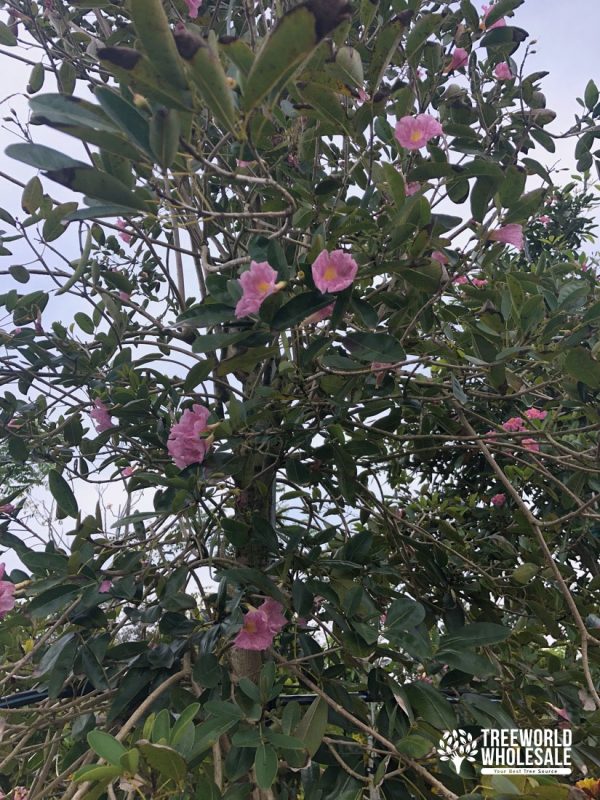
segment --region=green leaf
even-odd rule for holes
[[[283,734],[271,731],[268,727],[266,730],[266,736],[273,746],[287,750],[303,750],[305,746],[303,741],[296,737]]]
[[[317,84],[307,83],[301,87],[300,92],[303,101],[311,106],[303,111],[309,116],[314,116],[326,123],[333,133],[345,133],[354,138],[354,132],[351,126],[345,110],[336,92]]]
[[[135,106],[116,92],[106,87],[97,87],[94,93],[102,109],[113,125],[118,127],[126,136],[130,138],[147,153],[151,153],[149,138],[149,124],[146,118],[139,112]]]
[[[30,74],[27,90],[28,94],[33,94],[39,91],[43,87],[45,76],[45,72],[44,65],[40,62],[34,66]]]
[[[77,312],[74,316],[74,320],[83,331],[91,336],[94,333],[95,327],[93,320],[86,314],[82,312]]]
[[[423,682],[418,682],[410,684],[405,684],[400,692],[405,694],[416,717],[421,718],[435,727],[439,730],[452,730],[456,725],[456,718],[452,707],[442,694],[437,689]]]
[[[184,382],[184,387],[185,391],[191,391],[194,389],[206,379],[214,367],[214,359],[205,359],[195,364],[189,371]]]
[[[162,775],[173,780],[179,784],[184,780],[187,772],[187,766],[185,761],[181,755],[175,750],[167,745],[155,744],[143,739],[136,741],[137,746],[145,759],[151,767]]]
[[[83,207],[78,210],[64,216],[64,221],[75,221],[99,219],[110,217],[115,217],[139,213],[136,209],[129,206],[125,206],[112,204],[100,204],[87,207]]]
[[[27,183],[21,196],[21,208],[29,214],[34,214],[40,206],[44,192],[42,188],[42,183],[38,177],[35,174]]]
[[[594,109],[598,102],[599,98],[599,92],[597,87],[594,81],[590,80],[586,86],[584,96],[584,101],[586,106],[590,111]]]
[[[138,51],[125,47],[107,47],[98,49],[98,55],[102,67],[114,75],[118,80],[136,91],[169,107],[186,111],[191,109],[191,92],[180,89],[168,81],[157,69],[151,60]]]
[[[11,265],[9,268],[9,272],[13,279],[22,284],[27,283],[30,279],[30,275],[28,271],[24,266],[20,265]]]
[[[600,389],[600,363],[593,358],[589,350],[583,347],[576,347],[569,350],[564,363],[564,367],[569,374],[579,381],[595,389]]]
[[[294,736],[301,741],[311,757],[313,757],[321,744],[327,726],[328,716],[328,705],[322,698],[316,697],[309,707],[306,713],[294,731]]]
[[[243,109],[248,112],[255,108],[269,92],[281,90],[313,52],[323,37],[335,29],[346,17],[345,13],[340,14],[337,6],[324,3],[314,3],[310,8],[306,5],[297,6],[283,16],[261,45],[247,78],[242,99]]]
[[[100,730],[92,730],[87,735],[87,742],[97,755],[104,759],[112,765],[119,766],[121,757],[127,753],[127,749],[116,739],[111,735]]]
[[[403,361],[405,357],[405,352],[401,346],[397,339],[387,334],[381,333],[365,333],[355,332],[348,336],[343,341],[344,345],[351,354],[354,357],[361,361],[391,363]]]
[[[16,143],[8,146],[5,151],[6,155],[30,166],[43,170],[58,170],[79,167],[89,168],[83,162],[75,160],[61,152],[45,146],[29,143]]]
[[[60,123],[87,127],[98,131],[115,132],[119,129],[114,124],[104,113],[101,108],[87,101],[75,97],[52,93],[49,93],[30,99],[29,103],[33,116],[33,122],[37,124],[44,123]]]
[[[415,734],[411,734],[399,740],[397,744],[397,748],[399,752],[411,758],[418,759],[424,758],[432,749],[433,745],[429,740],[421,736]]]
[[[418,626],[425,618],[425,609],[421,604],[410,598],[400,598],[393,601],[388,610],[385,623],[386,628],[395,628],[404,631],[408,631]]]
[[[237,129],[237,115],[232,91],[228,84],[226,74],[220,60],[216,39],[213,31],[209,32],[209,37],[205,39],[187,30],[182,30],[175,33],[175,39],[176,45],[183,60],[187,63],[191,77],[198,89],[204,101],[217,120],[228,130],[235,133]]]
[[[179,147],[180,127],[179,113],[173,109],[157,108],[151,117],[149,134],[151,150],[161,168],[168,169],[176,158]]]
[[[78,643],[78,638],[75,634],[71,633],[63,636],[51,645],[42,657],[38,669],[38,675],[46,679],[49,695],[52,699],[57,697],[71,671],[77,651]]]
[[[72,517],[77,518],[79,511],[77,502],[74,494],[70,486],[60,473],[53,469],[51,469],[48,474],[49,488],[52,495],[56,501],[59,509],[67,515]]]
[[[189,309],[178,317],[177,321],[191,327],[196,327],[201,328],[211,326],[218,323],[230,321],[234,315],[234,311],[233,307],[220,303],[214,303],[206,302],[201,305],[195,306]]]
[[[472,190],[470,199],[472,216],[477,222],[482,222],[489,209],[490,202],[501,181],[487,176],[476,178],[475,184]]]
[[[78,782],[87,781],[85,782],[102,781],[108,783],[113,779],[120,776],[124,771],[122,767],[117,765],[86,765],[73,772],[73,782]]]
[[[486,27],[488,28],[500,19],[514,10],[523,4],[524,0],[499,0],[491,6],[491,10],[486,18]]]
[[[0,21],[0,44],[6,46],[17,46],[17,39],[10,29],[5,23]]]
[[[499,187],[498,194],[499,199],[503,207],[512,207],[518,202],[522,195],[524,190],[527,177],[527,173],[524,169],[511,165],[507,169],[503,180]]]
[[[416,63],[415,55],[416,57],[427,40],[432,34],[438,30],[444,19],[443,14],[438,14],[430,13],[421,15],[411,29],[407,39],[406,48],[406,56],[408,60],[413,59]]]
[[[546,191],[544,188],[531,191],[524,195],[515,203],[511,205],[510,209],[503,219],[503,224],[527,221],[534,213],[538,211],[545,197]]]
[[[35,618],[43,618],[65,608],[81,591],[81,587],[75,584],[66,583],[51,588],[41,593],[31,600],[28,607],[28,613]]]
[[[165,82],[179,90],[185,90],[187,86],[183,65],[179,57],[167,16],[161,0],[128,0],[128,5],[135,30],[147,55],[151,58],[157,72]]]
[[[407,181],[428,181],[426,180],[448,177],[452,177],[456,175],[456,168],[447,162],[432,162],[434,161],[420,164],[410,171],[407,177]]]
[[[116,178],[109,174],[83,164],[82,166],[68,167],[52,170],[45,173],[48,178],[72,190],[106,202],[113,203],[144,211],[149,211],[148,202],[132,191]]]
[[[379,29],[370,61],[368,76],[371,89],[371,94],[377,90],[386,71],[391,61],[397,53],[400,42],[407,26],[406,17],[396,16]]]
[[[254,763],[254,767],[258,786],[263,789],[267,789],[271,787],[277,774],[278,764],[278,760],[276,752],[270,745],[261,742],[256,751]]]
[[[495,644],[506,640],[511,635],[511,629],[504,626],[493,623],[485,622],[477,622],[464,626],[464,627],[446,634],[440,638],[440,647],[455,649],[456,650],[462,647],[474,647]]]
[[[295,296],[281,307],[275,314],[271,322],[271,327],[276,330],[280,331],[294,326],[304,321],[307,317],[331,304],[335,298],[324,295],[319,292],[308,292]]]
[[[173,727],[170,739],[170,744],[174,746],[181,737],[186,726],[194,719],[201,707],[199,703],[192,703],[183,710]]]

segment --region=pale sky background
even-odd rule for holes
[[[536,43],[528,61],[526,74],[539,70],[547,70],[551,73],[543,80],[542,87],[547,99],[547,106],[557,112],[557,118],[550,128],[555,133],[564,131],[572,125],[575,114],[583,111],[574,98],[582,96],[588,80],[592,77],[600,88],[600,57],[598,47],[600,32],[600,0],[528,0],[516,13],[513,24],[525,28]],[[32,68],[2,55],[8,48],[0,47],[0,98],[10,96],[0,104],[0,119],[7,116],[10,108],[15,108],[21,117],[25,118],[27,103],[22,94]],[[573,152],[576,139],[558,141],[556,155],[539,149],[535,156],[549,167],[559,161],[565,169],[561,183],[566,183],[574,167]],[[0,171],[26,181],[32,176],[34,170],[4,156],[4,147],[16,139],[3,127],[0,131]],[[0,177],[0,205],[15,215],[24,217],[20,207],[20,190]],[[75,140],[52,133],[46,128],[40,128],[36,140],[78,156],[81,152]],[[10,264],[20,263],[16,247],[14,257],[0,258],[0,292],[15,287],[23,291],[5,272]],[[81,484],[76,489],[84,513],[92,512],[97,498],[95,489]],[[69,309],[68,318],[62,318],[65,324],[69,324],[73,310],[68,299],[59,304],[50,302],[45,322],[60,318],[62,309]],[[50,181],[44,181],[46,190],[58,199],[71,199],[70,193]],[[125,497],[122,491],[112,486],[107,493],[106,501],[115,505],[115,512]],[[68,252],[75,242],[70,231],[56,243],[63,252]],[[17,566],[17,561],[10,553],[2,557],[10,568]],[[15,51],[38,60],[38,51],[25,52],[20,49]],[[48,501],[48,494],[37,490],[38,500]],[[33,279],[24,291],[33,291],[36,287]],[[516,56],[519,64],[525,49],[523,45]],[[54,91],[48,81],[41,92]],[[0,319],[0,327],[12,327],[11,323]],[[0,10],[0,18],[4,20],[7,15]],[[73,247],[72,259],[78,255]],[[0,221],[0,229],[7,227]],[[20,533],[16,525],[13,532]]]

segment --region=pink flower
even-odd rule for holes
[[[540,452],[540,445],[535,439],[531,438],[525,438],[527,439],[522,439],[521,444],[524,448],[532,452]]]
[[[187,5],[190,18],[197,18],[198,16],[199,9],[202,3],[202,0],[185,0],[186,5]]]
[[[252,167],[257,162],[255,161],[251,161],[236,159],[236,163],[237,167],[241,169],[248,168]]]
[[[314,324],[324,320],[328,318],[332,315],[335,303],[331,303],[324,308],[314,313],[308,317],[303,321],[303,325]]]
[[[509,80],[514,77],[511,70],[509,64],[505,62],[501,62],[495,67],[493,75],[499,80]]]
[[[121,218],[117,218],[117,227],[121,233],[118,234],[119,238],[127,244],[131,242],[133,238],[132,234],[126,232],[126,227],[127,223]]]
[[[493,5],[483,5],[482,9],[483,11],[483,20],[482,25],[486,30],[490,30],[495,28],[502,27],[506,26],[506,21],[502,18],[501,18],[489,26],[486,25],[486,21],[487,17],[490,13],[493,8]]]
[[[533,407],[528,409],[524,412],[524,416],[531,420],[543,420],[546,418],[548,411],[542,410]]]
[[[414,181],[416,182],[411,182],[405,183],[405,192],[406,196],[411,196],[418,192],[421,188],[421,183]]]
[[[105,580],[102,580],[98,589],[99,594],[100,593],[108,593],[110,590],[112,586],[112,580],[108,579],[103,579]]]
[[[488,234],[488,238],[489,240],[512,245],[520,250],[523,249],[524,242],[522,225],[516,223],[512,223],[500,227]]]
[[[518,432],[522,430],[525,426],[524,420],[519,417],[513,417],[508,420],[501,425],[503,429],[508,432]]]
[[[448,264],[448,258],[444,252],[438,250],[433,252],[431,256],[432,259],[438,261],[442,265]]]
[[[101,400],[97,399],[94,402],[94,407],[90,412],[90,416],[94,422],[97,432],[101,433],[113,427],[113,424],[111,420],[111,416],[105,404]]]
[[[274,636],[287,624],[287,620],[283,612],[283,606],[277,601],[272,598],[267,598],[261,605],[258,610],[265,614],[267,618],[270,630]]]
[[[488,282],[486,279],[474,278],[471,281],[473,285],[477,288],[482,288],[486,286],[487,286]]]
[[[0,567],[0,619],[13,609],[15,602],[14,594],[15,590],[15,586],[12,582],[3,580],[5,572],[5,564],[1,562]]]
[[[252,261],[249,269],[240,275],[239,282],[243,290],[243,296],[238,302],[235,309],[235,317],[241,318],[258,311],[265,298],[282,288],[283,284],[276,284],[277,272],[266,262],[258,262]]]
[[[29,800],[29,791],[26,787],[18,786],[14,788],[13,800]]]
[[[263,611],[257,610],[250,610],[244,615],[242,627],[234,640],[234,646],[239,649],[260,651],[268,649],[272,643],[274,635],[271,631],[268,617]]]
[[[167,443],[167,450],[178,468],[183,469],[191,464],[202,463],[210,446],[210,442],[202,435],[208,430],[207,421],[211,411],[199,404],[194,404],[192,409],[185,409],[179,421],[172,426]]]
[[[121,470],[121,473],[122,477],[127,478],[132,476],[136,470],[136,468],[135,467],[127,466]]]
[[[414,116],[404,116],[396,123],[395,130],[395,137],[401,146],[409,150],[416,150],[425,146],[429,140],[442,134],[442,127],[439,121],[427,114],[421,114]]]
[[[544,225],[547,225],[550,221],[550,217],[546,215],[540,215],[542,216],[538,217],[538,222]]]
[[[455,276],[452,281],[454,284],[459,285],[463,285],[468,283],[468,279],[465,275],[461,275],[459,276]]]
[[[16,507],[11,503],[7,503],[7,504],[0,505],[0,513],[8,514],[12,514],[15,510]]]
[[[128,293],[124,291],[119,291],[119,299],[122,301],[129,301],[131,296],[130,293]]]
[[[264,650],[271,646],[274,636],[288,623],[283,613],[283,606],[272,598],[267,598],[258,609],[252,609],[244,615],[242,628],[237,635],[234,641],[234,646],[239,649],[252,650]]]
[[[355,260],[348,254],[341,250],[335,250],[330,253],[324,249],[317,257],[312,265],[312,274],[315,285],[322,293],[342,291],[351,285],[358,271],[358,266]]]
[[[466,66],[468,59],[468,52],[464,48],[458,47],[453,51],[451,60],[444,70],[446,72],[451,72]]]
[[[484,434],[484,438],[487,440],[491,440],[492,441],[496,439],[497,437],[497,432],[493,430],[489,430]]]
[[[369,102],[371,98],[370,99],[370,95],[362,88],[358,88],[358,98],[362,103]]]
[[[503,506],[506,501],[506,495],[503,493],[499,493],[493,496],[492,496],[490,500],[491,504],[498,508]]]

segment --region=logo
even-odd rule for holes
[[[537,729],[483,729],[477,738],[463,729],[457,729],[445,732],[438,744],[437,751],[441,761],[449,761],[458,776],[464,761],[481,764],[480,774],[546,775],[570,775],[572,766],[571,761],[572,731],[569,729],[553,730]]]
[[[474,762],[477,751],[477,745],[472,735],[462,729],[456,729],[444,733],[438,745],[437,751],[442,761],[451,761],[453,767],[456,773],[460,774],[461,767],[464,760]]]

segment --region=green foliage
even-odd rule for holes
[[[31,172],[0,212],[4,267],[0,413],[0,544],[21,560],[7,578],[16,585],[16,605],[0,622],[5,694],[33,688],[49,698],[6,714],[10,737],[0,742],[0,790],[32,786],[32,800],[151,797],[155,800],[284,800],[565,797],[576,777],[598,772],[598,393],[600,389],[600,295],[592,260],[581,249],[594,243],[596,195],[588,172],[597,164],[598,90],[593,80],[585,86],[575,127],[578,175],[562,187],[535,145],[554,152],[554,116],[542,92],[543,72],[527,74],[526,32],[518,27],[520,0],[496,2],[484,26],[475,3],[315,1],[256,5],[206,0],[192,19],[183,0],[92,0],[44,5],[8,0],[0,41],[14,48],[31,39],[45,56],[28,76],[31,116],[6,152]],[[568,718],[574,734],[573,776],[483,776],[471,761],[459,776],[434,754],[444,730],[561,726]],[[400,146],[393,124],[420,112],[439,119],[444,132],[416,150]],[[355,279],[323,293],[313,264],[323,250],[352,255]],[[255,311],[239,311],[254,262],[271,265]],[[52,513],[23,515],[26,492],[40,480],[48,490]],[[460,78],[444,70],[456,44],[470,53]],[[237,647],[241,627],[272,642],[255,651]],[[508,224],[523,232],[523,249],[501,242]],[[497,81],[493,69],[509,59],[516,78]],[[206,425],[185,423],[200,404],[209,411]],[[262,610],[267,599],[278,609],[275,622]]]

